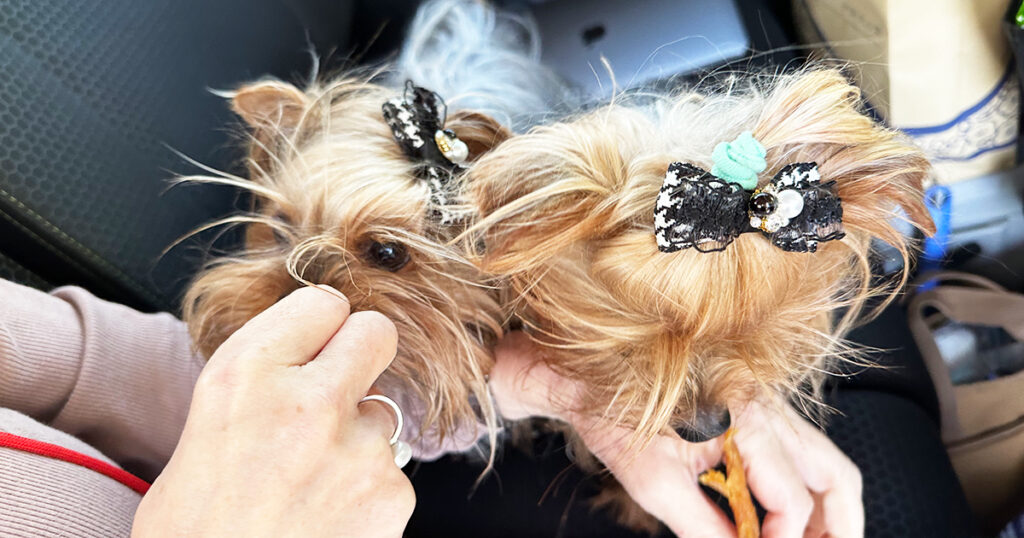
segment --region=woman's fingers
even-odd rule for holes
[[[814,501],[797,468],[798,461],[794,462],[775,438],[770,427],[764,429],[737,429],[737,444],[745,459],[745,467],[749,487],[767,513],[762,528],[764,538],[787,538],[803,536],[814,507]]]
[[[633,431],[594,417],[582,416],[572,410],[576,392],[570,380],[563,379],[538,360],[538,351],[526,335],[512,332],[496,349],[496,364],[491,376],[491,386],[500,409],[507,419],[538,415],[567,419],[581,436],[591,451],[603,462],[641,506],[681,536],[735,536],[735,529],[725,516],[703,493],[696,481],[697,473],[716,464],[721,454],[720,441],[695,444],[662,434],[638,455],[626,447]],[[749,486],[767,512],[762,531],[765,538],[812,536],[863,536],[864,520],[859,471],[827,437],[790,409],[771,409],[752,401],[737,421],[737,442],[744,457]]]
[[[628,428],[612,425],[605,420],[576,417],[574,425],[596,457],[600,459],[619,481],[634,500],[678,535],[684,537],[724,537],[735,536],[735,528],[725,515],[703,492],[697,482],[697,473],[716,464],[721,450],[720,440],[697,444],[686,442],[676,434],[658,436],[639,453],[632,453],[627,447],[633,431]]]
[[[695,537],[731,537],[736,536],[736,531],[734,526],[720,509],[705,495],[696,482],[691,481],[678,484],[672,493],[678,496],[676,509],[661,516],[656,515],[676,535],[684,538]]]
[[[377,402],[358,403],[395,354],[396,339],[394,326],[379,314],[367,312],[348,315],[348,302],[323,289],[307,288],[291,294],[235,334],[218,352],[200,377],[183,434],[168,465],[140,504],[135,517],[135,534],[154,535],[257,536],[281,534],[280,529],[303,535],[400,536],[415,504],[415,495],[407,477],[398,469],[388,442],[395,427],[391,410]],[[351,400],[342,404],[337,393],[344,392]],[[278,366],[258,368],[250,365]]]
[[[640,454],[627,447],[634,430],[619,426],[598,417],[581,416],[571,412],[576,394],[572,381],[559,376],[540,361],[536,347],[524,333],[512,332],[495,349],[496,363],[491,373],[491,388],[504,418],[524,418],[530,416],[543,416],[567,419],[582,437],[589,450],[604,463],[638,504],[669,527],[675,534],[685,537],[735,537],[735,529],[723,512],[708,499],[697,483],[696,474],[716,462],[715,452],[721,450],[714,442],[691,446],[676,435],[656,437]]]
[[[615,476],[628,481],[627,492],[650,513],[659,519],[677,536],[688,537],[730,537],[736,534],[735,527],[726,516],[709,498],[700,487],[694,474],[686,463],[675,458],[663,459],[643,453],[640,458],[647,458],[649,462],[611,470]],[[676,442],[666,437],[655,442]],[[656,450],[663,454],[668,452]]]
[[[815,505],[805,537],[852,538],[860,538],[864,536],[864,517],[863,502],[858,493],[854,498],[843,488],[839,488],[820,493],[812,493],[815,501]]]
[[[365,396],[382,372],[390,365],[396,354],[398,337],[394,324],[382,314],[372,311],[364,311],[351,314],[345,323],[327,343],[317,357],[304,366],[303,370],[326,384],[331,394],[346,405],[354,404]]]
[[[793,413],[791,417],[792,431],[789,435],[780,435],[780,441],[792,459],[800,462],[798,469],[805,483],[814,495],[815,505],[807,534],[814,536],[820,535],[840,538],[864,536],[864,517],[861,474],[855,464],[844,454],[815,426]]]
[[[573,381],[560,377],[540,361],[539,350],[526,334],[519,332],[512,332],[505,336],[495,348],[495,364],[490,374],[490,386],[499,410],[504,418],[514,420],[535,416],[544,416],[550,418],[564,418],[565,411],[571,407],[575,396]]]
[[[221,346],[210,360],[211,365],[240,358],[255,366],[260,365],[295,366],[306,363],[317,354],[338,330],[349,316],[349,305],[340,292],[336,295],[317,287],[306,287],[293,292],[253,318],[237,331]]]
[[[838,487],[823,494],[821,505],[823,516],[824,527],[828,534],[837,538],[859,538],[864,536],[865,528],[865,517],[860,474],[857,470],[855,478],[845,483],[844,487]]]
[[[390,439],[398,426],[397,417],[393,409],[387,404],[383,402],[372,400],[359,403],[359,420],[376,434],[378,434],[385,439]],[[372,386],[367,395],[382,395],[382,393]]]
[[[737,431],[737,441],[747,460],[748,481],[754,494],[769,513],[764,522],[763,534],[767,538],[774,536],[837,537],[861,537],[865,531],[860,471],[819,429],[788,407],[782,409],[768,408],[753,402],[741,415],[741,424]]]
[[[715,465],[721,452],[721,443],[717,441],[697,444],[684,441],[676,433],[658,436],[640,456],[645,461],[641,468],[633,471],[642,482],[631,484],[639,496],[654,496],[643,503],[648,510],[679,537],[730,537],[736,535],[735,527],[719,507],[715,505],[699,486],[697,476],[700,472]],[[630,470],[622,470],[623,475],[629,474]]]

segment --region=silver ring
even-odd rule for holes
[[[394,459],[395,463],[399,468],[403,468],[410,460],[412,455],[411,447],[405,442],[399,439],[404,427],[404,416],[402,410],[395,401],[385,395],[374,394],[362,398],[359,403],[370,401],[375,401],[383,403],[390,407],[396,418],[396,427],[389,441]]]
[[[389,441],[390,446],[398,442],[404,426],[404,419],[402,410],[394,400],[384,395],[375,394],[373,395],[369,395],[361,399],[359,403],[370,401],[377,401],[388,405],[394,413],[396,418],[396,427]]]

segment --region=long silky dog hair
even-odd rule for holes
[[[823,381],[840,360],[860,357],[843,336],[871,312],[870,299],[889,296],[905,282],[913,246],[896,221],[907,221],[927,233],[932,225],[922,200],[922,185],[931,170],[923,154],[895,132],[876,124],[863,111],[859,93],[838,70],[811,66],[795,74],[737,77],[712,91],[688,91],[631,101],[623,98],[567,121],[540,127],[509,140],[475,162],[467,176],[469,202],[477,208],[479,221],[463,235],[468,250],[477,249],[476,263],[507,290],[506,315],[518,316],[543,350],[543,361],[560,374],[581,382],[584,389],[575,412],[604,416],[635,429],[634,448],[671,428],[700,440],[722,432],[728,423],[727,411],[755,398],[799,405],[816,415]],[[694,248],[662,253],[656,240],[655,206],[670,164],[679,161],[711,171],[713,147],[748,130],[765,147],[766,170],[756,177],[762,189],[784,165],[805,162],[817,163],[822,183],[834,181],[842,206],[843,239],[821,243],[815,252],[789,252],[774,245],[766,233],[742,234],[720,252],[701,252]],[[880,240],[894,247],[905,262],[903,272],[882,284],[872,279],[872,240]]]
[[[483,285],[479,273],[450,243],[466,223],[438,223],[429,183],[418,177],[420,164],[406,156],[381,112],[386,101],[407,97],[406,79],[434,91],[447,101],[447,119],[441,123],[467,145],[469,163],[511,135],[495,117],[509,122],[547,107],[537,93],[519,91],[518,86],[555,88],[552,76],[537,63],[536,33],[527,21],[473,0],[434,0],[420,8],[396,68],[363,75],[350,73],[312,82],[302,89],[278,80],[258,81],[230,93],[231,107],[248,126],[248,178],[221,173],[183,178],[187,181],[227,184],[247,191],[255,201],[252,210],[214,224],[245,225],[244,249],[212,261],[187,290],[183,311],[196,346],[207,356],[249,319],[304,283],[325,283],[343,291],[355,311],[372,309],[386,314],[397,326],[400,337],[397,357],[377,386],[402,404],[415,453],[421,459],[472,446],[486,429],[493,439],[497,419],[484,381],[492,363],[491,348],[502,332],[500,308],[491,289]]]

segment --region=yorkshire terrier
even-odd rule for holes
[[[695,443],[721,435],[730,425],[730,411],[756,398],[815,410],[824,380],[839,360],[858,356],[843,338],[852,325],[875,310],[866,307],[872,297],[888,297],[905,282],[913,245],[894,221],[903,220],[926,232],[932,230],[921,192],[930,166],[920,151],[864,114],[858,91],[838,70],[811,67],[799,73],[735,80],[714,92],[691,91],[630,104],[620,100],[569,121],[544,126],[510,139],[475,162],[467,174],[468,195],[480,217],[464,237],[469,248],[484,245],[475,262],[508,291],[507,313],[518,317],[541,348],[547,366],[586,387],[574,412],[609,417],[636,430],[633,446],[640,447],[658,433],[674,430]],[[895,247],[904,260],[904,271],[885,285],[872,279],[872,241],[877,239]],[[621,517],[635,525],[648,523],[628,511]]]
[[[450,243],[466,226],[465,212],[456,205],[463,167],[509,137],[509,130],[491,117],[500,115],[506,123],[543,107],[541,94],[511,91],[488,97],[502,85],[523,84],[535,88],[553,84],[536,60],[536,49],[522,20],[472,0],[437,0],[422,7],[412,26],[409,44],[398,60],[398,74],[363,77],[348,75],[300,88],[280,81],[261,81],[244,86],[231,94],[231,107],[249,127],[248,179],[230,176],[185,178],[232,185],[249,192],[254,200],[253,211],[223,221],[246,226],[243,250],[213,261],[188,289],[182,308],[196,346],[207,356],[245,322],[303,283],[330,284],[349,298],[352,310],[377,310],[392,319],[400,333],[398,355],[377,386],[403,405],[414,453],[421,459],[471,447],[485,431],[495,434],[496,418],[485,381],[492,362],[491,348],[502,332],[501,308],[475,268]],[[437,93],[404,81],[407,75],[446,93],[451,111]],[[469,105],[489,113],[466,110]]]

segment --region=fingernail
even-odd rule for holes
[[[338,298],[346,303],[350,303],[348,299],[343,293],[332,287],[325,284],[318,284],[313,287],[318,288]]]

